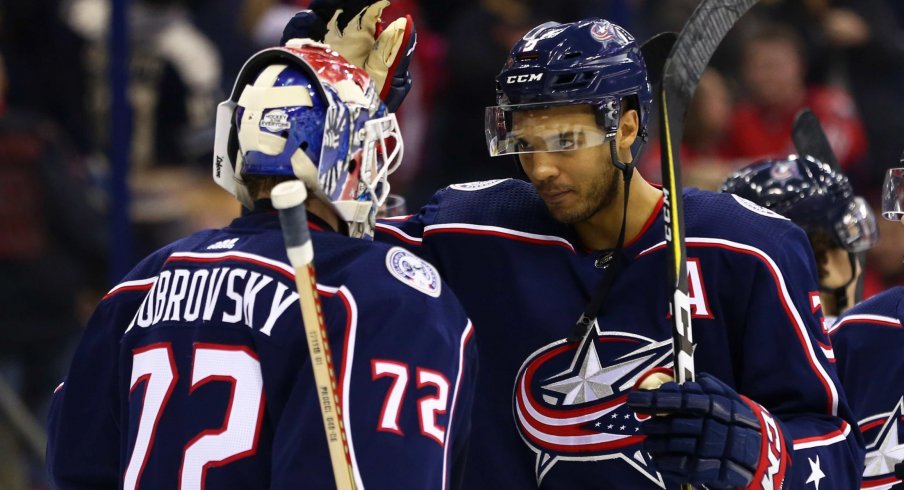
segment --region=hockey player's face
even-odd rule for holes
[[[607,143],[567,151],[542,151],[519,154],[522,167],[555,219],[565,223],[573,224],[585,221],[610,205],[618,193],[618,176],[615,168],[611,163]],[[540,142],[548,141],[550,128],[597,127],[596,119],[591,107],[587,105],[574,105],[519,112],[514,113],[513,126],[522,136],[526,145],[539,146]],[[574,144],[572,132],[563,130],[560,137],[563,145]]]

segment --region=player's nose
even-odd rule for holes
[[[557,164],[557,160],[553,152],[536,152],[531,155],[532,164],[529,173],[534,181],[541,182],[555,178],[559,173],[559,169]]]

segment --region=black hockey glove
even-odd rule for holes
[[[284,29],[281,44],[285,45],[293,38],[307,38],[328,44],[351,63],[366,70],[374,82],[382,100],[392,113],[398,108],[411,88],[411,78],[408,69],[416,43],[416,32],[410,15],[395,20],[384,28],[380,18],[382,11],[390,2],[386,0],[313,0],[310,5],[310,9],[299,12],[291,19]]]
[[[788,463],[788,455],[782,431],[776,419],[764,408],[739,394],[716,378],[707,374],[700,374],[695,382],[680,384],[669,382],[654,390],[636,390],[628,394],[627,404],[638,413],[653,416],[641,424],[641,431],[646,437],[644,444],[646,450],[651,454],[653,462],[664,478],[673,482],[707,486],[711,489],[741,488],[750,489],[780,488],[785,476]]]

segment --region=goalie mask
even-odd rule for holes
[[[250,209],[255,197],[248,194],[244,178],[251,175],[295,177],[303,181],[313,195],[328,204],[342,221],[347,223],[349,236],[372,238],[376,213],[389,194],[388,176],[400,165],[403,154],[403,144],[395,116],[387,111],[365,71],[350,64],[327,46],[305,40],[294,40],[285,47],[268,49],[255,54],[247,61],[236,80],[231,96],[218,107],[213,173],[215,181]]]

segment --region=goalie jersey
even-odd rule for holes
[[[472,438],[464,485],[467,489],[655,489],[668,487],[642,448],[638,417],[623,402],[642,373],[673,365],[661,203],[648,219],[641,233],[626,242],[621,270],[601,308],[589,342],[566,342],[585,306],[608,270],[612,251],[584,250],[572,228],[553,219],[530,183],[509,179],[453,185],[440,191],[415,215],[379,222],[377,239],[405,246],[437,266],[476,324],[480,366],[472,421]],[[834,371],[832,350],[821,322],[815,263],[804,232],[786,219],[735,196],[688,189],[684,193],[689,279],[698,372],[711,373],[740,393],[764,405],[779,421],[792,463],[785,477],[785,488],[810,488],[848,490],[857,486],[863,461],[862,442]]]
[[[838,373],[866,444],[865,466],[861,488],[885,490],[901,480],[894,475],[895,465],[901,465],[904,460],[904,331],[901,321],[904,316],[904,287],[896,287],[877,295],[851,308],[835,323],[829,331],[838,360]]]
[[[167,246],[145,259],[101,301],[88,325],[66,378],[54,394],[49,422],[48,467],[55,488],[196,489],[329,488],[335,487],[299,306],[293,271],[287,260],[277,214],[272,208],[246,214],[224,229],[201,232]],[[358,489],[450,489],[466,443],[476,364],[472,327],[456,299],[431,265],[402,249],[336,234],[314,216],[309,215],[319,291],[333,356],[334,373]]]

